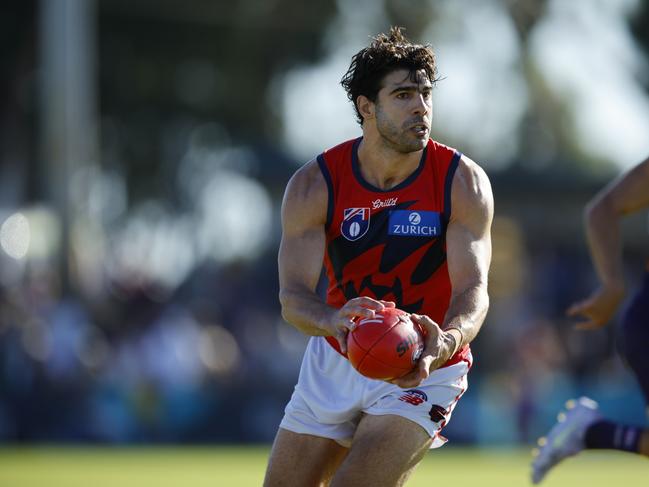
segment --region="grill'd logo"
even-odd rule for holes
[[[373,209],[377,209],[384,208],[396,205],[398,200],[397,196],[392,198],[388,198],[384,200],[378,199],[373,200],[372,203],[372,207]]]

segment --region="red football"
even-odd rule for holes
[[[375,312],[375,317],[358,319],[356,328],[347,335],[347,350],[349,361],[360,374],[373,379],[390,380],[403,376],[413,369],[424,347],[424,342],[419,326],[411,321],[408,313],[396,308],[385,308],[382,312]]]

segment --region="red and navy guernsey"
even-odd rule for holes
[[[449,305],[451,290],[446,257],[446,232],[451,210],[451,185],[461,155],[458,151],[429,139],[416,170],[405,180],[389,190],[381,190],[364,180],[360,170],[357,152],[362,137],[343,143],[322,153],[317,160],[328,187],[328,202],[324,264],[328,279],[327,304],[340,308],[350,299],[361,296],[394,301],[397,307],[411,313],[426,314],[441,326]],[[470,349],[466,345],[447,362],[446,366],[466,359]],[[327,341],[340,353],[337,341],[332,337],[327,337]]]

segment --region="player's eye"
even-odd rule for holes
[[[411,93],[403,91],[405,92],[401,92],[397,93],[396,97],[399,99],[408,99],[410,96],[410,94]]]

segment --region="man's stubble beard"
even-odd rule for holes
[[[376,122],[377,130],[385,146],[394,151],[405,154],[420,151],[426,146],[427,140],[423,141],[415,138],[409,140],[407,129],[401,130],[387,117],[381,109],[378,103],[376,105]]]

